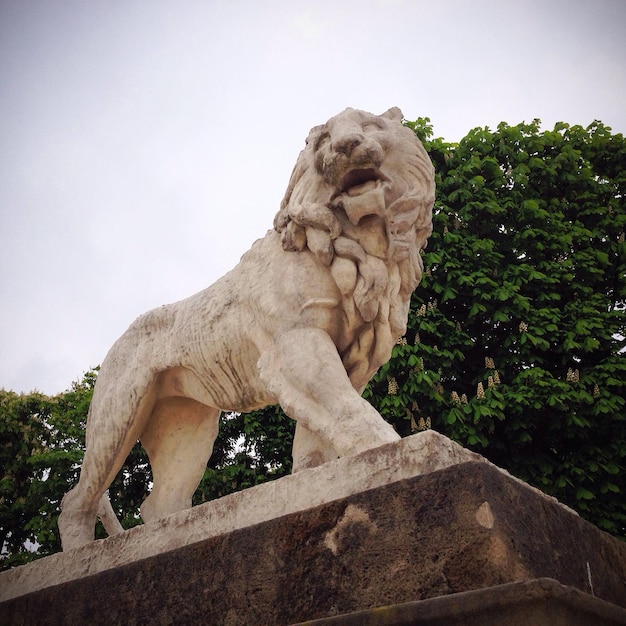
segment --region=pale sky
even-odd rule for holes
[[[475,127],[542,119],[544,129],[559,121],[586,126],[596,119],[626,134],[626,3],[622,0],[262,0],[0,0],[0,388],[26,392],[36,389],[51,394],[65,390],[89,368],[101,363],[111,345],[140,313],[203,289],[233,267],[252,243],[269,229],[309,129],[349,106],[379,114],[398,105],[407,119],[430,116],[436,135],[455,142]]]

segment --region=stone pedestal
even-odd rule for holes
[[[575,513],[434,432],[427,432],[349,459],[343,459],[193,509],[74,551],[54,556],[0,575],[0,622],[12,624],[246,624],[288,624],[317,619],[329,624],[604,624],[626,624],[626,546],[578,517]]]
[[[309,626],[511,626],[616,626],[624,624],[626,619],[626,610],[569,587],[563,586],[553,579],[544,578],[528,581],[506,584],[474,591],[464,592],[413,602],[384,607],[305,622]]]

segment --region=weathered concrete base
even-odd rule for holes
[[[388,621],[371,621],[371,617],[339,623],[438,624],[436,619],[417,621],[402,617],[408,603],[432,602],[421,607],[448,607],[448,615],[478,604],[463,592],[479,592],[496,607],[502,605],[502,584],[548,578],[579,591],[577,598],[588,598],[609,621],[595,623],[618,624],[624,612],[612,605],[626,606],[626,546],[578,517],[573,512],[466,451],[459,452],[452,443],[432,432],[309,471],[319,472],[315,488],[311,485],[311,506],[248,526],[241,518],[236,529],[198,538],[199,528],[219,523],[210,516],[196,519],[202,507],[184,513],[194,520],[192,537],[178,537],[179,546],[60,584],[53,582],[21,597],[15,586],[29,577],[12,573],[9,591],[15,597],[0,604],[0,622],[12,624],[105,624],[193,623],[241,625],[294,623],[387,607]],[[433,463],[430,472],[407,478],[389,479],[417,454],[407,452],[411,446],[419,448],[420,440],[434,454],[440,443],[441,455],[422,456],[423,466]],[[95,563],[99,549],[108,554],[115,545],[124,553],[126,541],[112,538],[58,557],[83,563],[87,551]],[[336,482],[361,484],[368,477],[387,475],[382,485],[336,499]],[[136,533],[183,535],[188,527],[167,517],[161,525],[146,525]],[[294,481],[304,490],[304,472],[273,483],[275,491],[260,500],[259,507],[269,497],[287,507],[280,483]],[[520,621],[526,613],[518,606],[512,613],[518,621],[499,621],[508,624],[567,624],[551,608],[546,622]],[[250,492],[233,501],[232,513],[254,513]],[[564,606],[563,602],[542,602],[536,592],[532,600],[537,607]],[[485,613],[484,620],[445,622],[452,624],[490,624]],[[447,448],[450,454],[448,467],[437,468]],[[330,502],[317,504],[325,491]],[[477,460],[463,462],[464,453]],[[226,516],[229,509],[222,504],[219,510]],[[7,572],[0,580],[0,588],[9,577]],[[450,461],[456,453],[460,462]]]
[[[0,601],[63,582],[67,582],[126,564],[291,513],[304,510],[360,492],[469,461],[486,462],[484,458],[463,448],[449,439],[433,431],[426,431],[353,457],[344,458],[230,495],[132,529],[126,532],[66,553],[60,553],[10,571],[0,573]]]
[[[391,626],[617,626],[626,624],[626,610],[584,593],[572,587],[566,587],[551,579],[544,578],[530,581],[506,584],[488,588],[364,611],[311,621],[303,622],[299,626]]]

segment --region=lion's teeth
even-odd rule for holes
[[[352,197],[356,196],[361,195],[368,192],[373,190],[376,186],[376,181],[368,181],[362,184],[352,187],[347,190],[348,195]]]

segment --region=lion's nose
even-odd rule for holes
[[[345,136],[333,143],[333,148],[336,153],[345,155],[353,165],[368,164],[378,167],[381,165],[383,154],[380,144],[374,139],[359,133],[353,133]]]
[[[353,151],[362,143],[364,139],[363,135],[354,133],[356,134],[350,134],[343,137],[333,144],[333,147],[335,151],[343,154],[350,158]]]

